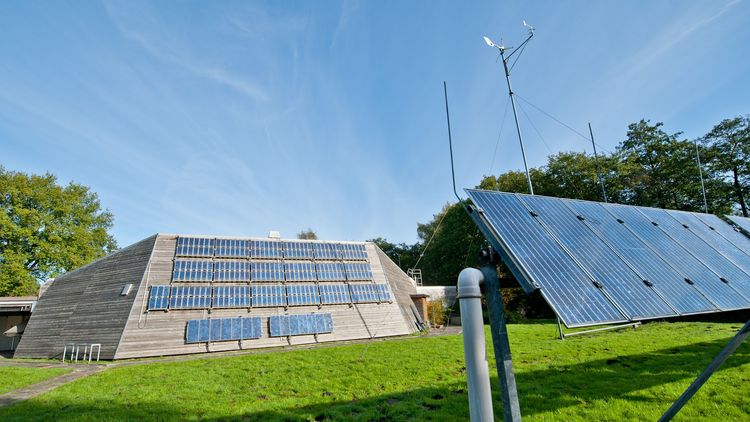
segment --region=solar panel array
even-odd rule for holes
[[[147,310],[185,309],[236,308],[304,306],[363,303],[376,303],[393,302],[388,284],[362,283],[340,283],[300,284],[221,285],[210,286],[164,285],[152,285],[150,289]]]
[[[269,317],[269,335],[272,337],[282,337],[298,335],[306,335],[328,333],[333,332],[333,323],[331,314],[324,314],[288,315],[278,315]]]
[[[466,190],[480,211],[475,221],[524,288],[529,292],[538,289],[566,326],[573,327],[750,308],[750,240],[716,216],[705,214],[479,190]]]
[[[239,318],[225,318],[194,320],[189,320],[186,325],[186,343],[193,343],[250,339],[256,339],[262,336],[261,317],[241,317]]]

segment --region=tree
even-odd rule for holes
[[[318,238],[317,234],[311,229],[309,227],[307,230],[303,230],[297,234],[297,238],[299,239],[310,240],[317,240]]]
[[[39,282],[86,264],[115,250],[117,246],[115,240],[108,232],[113,223],[113,216],[108,210],[102,210],[98,197],[89,188],[79,184],[71,183],[63,187],[58,184],[55,176],[48,174],[41,176],[9,171],[0,166],[0,257],[0,296],[37,294]]]
[[[699,140],[707,148],[706,161],[708,168],[718,174],[718,176],[730,185],[729,193],[737,203],[743,216],[749,217],[747,199],[750,194],[750,116],[746,115],[724,120]]]

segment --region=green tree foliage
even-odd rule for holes
[[[9,171],[0,167],[0,264],[0,296],[37,294],[39,282],[86,264],[116,249],[116,242],[107,231],[112,227],[113,217],[111,213],[102,209],[97,195],[84,186],[73,183],[63,187],[57,184],[55,176],[48,174],[41,176]]]
[[[317,240],[318,238],[317,234],[311,229],[309,227],[307,230],[303,230],[298,233],[297,236],[298,239],[309,240]]]
[[[723,120],[699,141],[706,147],[706,163],[712,173],[728,185],[727,196],[731,197],[737,204],[743,216],[749,217],[747,199],[750,195],[750,116],[746,115]]]

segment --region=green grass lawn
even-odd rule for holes
[[[151,363],[114,368],[59,388],[37,398],[0,411],[0,420],[29,419],[71,420],[134,419],[178,420],[193,419],[238,420],[314,420],[339,419],[384,420],[466,420],[468,410],[461,336],[446,336],[381,342],[178,362]],[[741,325],[721,323],[650,323],[639,328],[560,340],[554,339],[556,327],[552,323],[509,326],[522,410],[526,420],[655,420],[709,362]],[[747,420],[750,416],[750,344],[743,344],[679,415],[679,419]],[[500,399],[495,396],[495,411],[500,415]],[[493,377],[493,390],[498,380]]]
[[[41,368],[19,367],[10,367],[0,366],[0,394],[1,394],[32,384],[70,372],[69,368]]]

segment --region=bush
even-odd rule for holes
[[[444,304],[441,300],[434,300],[432,301],[428,301],[428,317],[432,326],[441,326],[445,324],[446,311]]]

